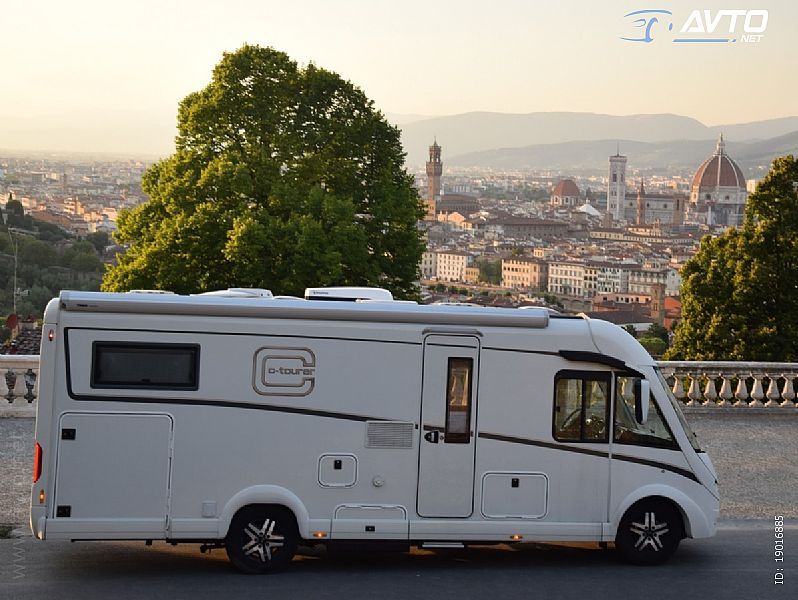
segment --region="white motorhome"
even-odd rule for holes
[[[542,541],[614,542],[625,559],[648,565],[667,560],[682,539],[713,536],[720,506],[716,475],[651,356],[621,328],[600,320],[559,315],[543,309],[523,310],[444,305],[426,306],[349,294],[349,302],[273,297],[267,290],[238,290],[206,295],[64,292],[47,306],[44,319],[30,525],[38,539],[99,540],[163,540],[225,547],[232,562],[245,572],[267,572],[287,565],[299,543],[387,542],[434,547]]]

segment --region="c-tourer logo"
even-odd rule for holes
[[[253,387],[258,394],[272,396],[307,396],[312,392],[315,386],[316,359],[314,354],[309,348],[279,347],[262,347],[255,352],[253,366]]]

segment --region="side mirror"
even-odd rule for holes
[[[634,387],[635,405],[635,419],[641,425],[647,422],[648,416],[650,393],[650,382],[645,379],[636,379]]]

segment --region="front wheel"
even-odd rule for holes
[[[225,545],[229,560],[242,572],[250,574],[259,574],[275,572],[283,569],[290,563],[296,550],[298,539],[297,527],[293,514],[285,507],[270,505],[253,505],[242,508],[234,517],[225,540]]]
[[[616,537],[616,548],[625,560],[635,565],[655,565],[663,563],[675,552],[683,536],[683,525],[681,516],[676,508],[668,501],[655,499],[641,501],[631,506],[620,522]]]

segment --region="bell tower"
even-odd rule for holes
[[[429,147],[429,159],[426,164],[427,186],[427,196],[425,201],[427,209],[426,220],[436,220],[436,205],[440,197],[441,189],[442,164],[441,159],[441,148],[435,139],[433,145]]]
[[[615,155],[609,157],[609,172],[607,192],[607,213],[611,216],[613,220],[618,221],[624,218],[624,208],[626,197],[626,189],[625,174],[627,161],[627,157],[619,154],[619,146]]]

